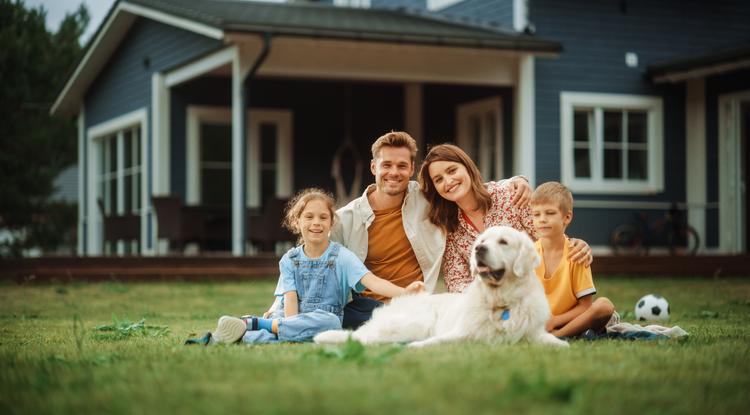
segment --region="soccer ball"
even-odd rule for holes
[[[670,311],[669,304],[665,298],[656,294],[649,294],[644,296],[636,303],[635,310],[635,316],[640,321],[665,321],[669,320],[669,315]]]

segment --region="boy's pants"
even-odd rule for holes
[[[243,343],[267,343],[290,342],[307,342],[312,341],[313,337],[322,331],[342,329],[340,318],[334,314],[323,310],[314,310],[313,312],[303,313],[290,317],[284,317],[283,310],[276,310],[268,317],[274,319],[278,319],[278,335],[265,330],[253,330],[246,331],[242,338]]]

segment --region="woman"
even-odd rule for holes
[[[472,280],[469,270],[469,259],[470,249],[476,237],[488,227],[500,225],[509,226],[529,234],[532,239],[536,239],[531,213],[528,204],[528,197],[524,198],[524,203],[512,204],[513,189],[509,186],[492,181],[485,183],[476,165],[462,149],[452,144],[441,144],[432,148],[424,159],[418,178],[422,192],[430,204],[428,215],[431,222],[442,229],[446,234],[446,246],[442,264],[447,289],[451,292],[461,292]],[[571,239],[570,259],[588,266],[591,261],[591,249],[584,241]]]

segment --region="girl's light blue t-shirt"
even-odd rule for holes
[[[362,292],[365,288],[361,282],[362,277],[366,275],[369,271],[361,261],[349,250],[343,246],[340,246],[338,256],[335,261],[334,271],[339,283],[341,300],[341,304],[347,304],[349,295],[349,288],[353,289],[357,292]],[[274,295],[281,296],[290,291],[297,291],[294,275],[294,265],[289,251],[282,258],[279,263],[280,271],[280,275]],[[333,247],[336,242],[331,242],[325,252],[318,258],[313,261],[328,261]],[[303,249],[301,249],[298,257],[300,261],[312,261],[305,254]]]

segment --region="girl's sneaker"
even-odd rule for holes
[[[247,323],[243,320],[239,318],[231,316],[222,316],[218,321],[217,327],[212,335],[213,339],[212,340],[217,343],[234,343],[240,340],[247,330]]]

